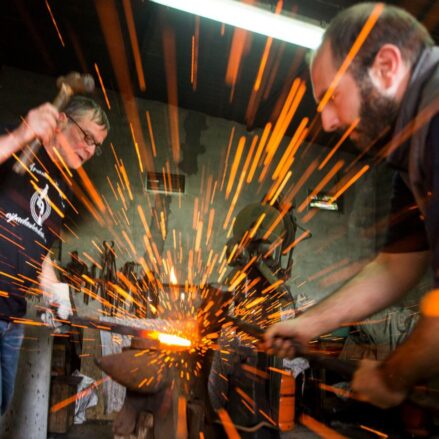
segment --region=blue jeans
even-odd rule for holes
[[[24,326],[20,324],[17,324],[0,320],[0,402],[1,414],[4,414],[12,398],[14,390],[17,369],[21,345],[23,340],[24,330]]]

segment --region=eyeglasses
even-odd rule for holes
[[[80,131],[83,134],[85,143],[90,146],[94,146],[95,148],[95,155],[99,156],[102,152],[101,148],[102,144],[96,142],[92,135],[91,135],[84,130],[71,116],[67,115],[67,117]]]

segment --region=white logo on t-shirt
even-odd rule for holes
[[[48,192],[49,186],[47,183],[45,187],[42,191],[36,191],[31,198],[30,203],[30,208],[32,216],[35,222],[41,227],[46,219],[49,217],[51,211],[51,207],[48,201]]]

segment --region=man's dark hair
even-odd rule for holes
[[[109,120],[104,110],[92,99],[83,96],[75,95],[69,102],[65,108],[64,111],[67,115],[73,117],[74,119],[83,117],[87,114],[91,114],[91,120],[95,122],[98,125],[105,127],[108,132],[110,128]]]
[[[351,65],[352,73],[357,79],[365,74],[367,70],[372,64],[381,46],[385,44],[393,44],[400,49],[403,60],[412,68],[415,64],[424,48],[433,46],[434,42],[427,29],[408,12],[396,6],[384,5],[382,12]],[[342,11],[333,19],[324,33],[322,45],[326,42],[330,44],[332,55],[337,68],[341,65],[373,10],[379,3],[366,2],[354,5]]]

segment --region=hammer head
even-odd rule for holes
[[[64,84],[68,86],[73,90],[73,94],[79,94],[90,93],[94,91],[95,85],[94,80],[92,76],[88,74],[81,74],[77,72],[72,72],[64,76],[60,76],[57,80],[57,87],[60,88]]]

